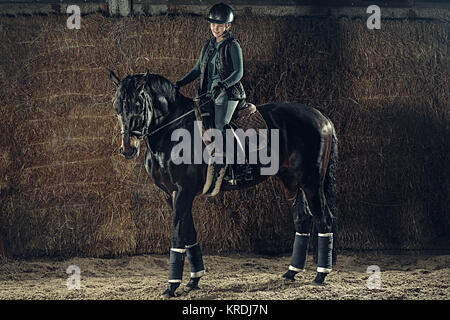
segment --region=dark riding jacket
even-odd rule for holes
[[[217,50],[217,55],[215,65],[216,70],[225,86],[229,101],[230,100],[241,100],[246,98],[246,94],[240,79],[242,76],[242,71],[240,74],[239,80],[236,82],[229,78],[236,71],[233,65],[231,53],[231,48],[234,41],[239,42],[233,38],[229,30],[224,36],[224,40],[220,44]],[[200,80],[199,95],[206,93],[208,89],[208,63],[217,47],[215,47],[216,39],[213,35],[205,43],[202,49],[201,54],[196,66],[178,82],[181,87],[191,82],[200,75]],[[228,83],[229,80],[232,84]]]

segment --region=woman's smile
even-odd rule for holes
[[[216,37],[219,42],[221,39],[221,38],[227,29],[229,29],[230,25],[231,24],[222,24],[210,23],[210,28],[212,33],[214,37]]]

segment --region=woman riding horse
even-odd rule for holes
[[[207,163],[174,163],[172,155],[179,142],[172,139],[172,134],[178,129],[188,132],[191,137],[195,136],[193,100],[182,95],[169,80],[160,75],[151,73],[129,75],[121,80],[111,69],[110,76],[117,89],[113,104],[121,129],[122,141],[120,152],[127,160],[139,157],[140,138],[145,139],[145,168],[155,184],[164,192],[164,196],[173,211],[173,220],[169,272],[169,285],[163,293],[163,297],[174,297],[182,280],[185,256],[187,256],[191,269],[190,280],[186,287],[186,291],[197,289],[199,281],[205,272],[202,255],[193,220],[192,207],[195,198],[202,193],[207,169]],[[279,140],[268,139],[267,144],[278,143],[279,169],[275,175],[281,180],[286,199],[290,202],[295,228],[295,235],[291,260],[287,271],[282,277],[293,281],[296,274],[305,269],[312,221],[315,226],[314,231],[317,235],[317,273],[313,283],[323,284],[326,276],[332,271],[335,230],[336,194],[336,168],[338,160],[338,142],[336,132],[330,119],[314,108],[293,102],[271,102],[257,107],[270,130],[279,130]],[[206,93],[212,85],[215,98],[216,125],[222,129],[230,118],[238,100],[244,98],[245,94],[240,82],[233,83],[229,78],[235,69],[230,69],[234,62],[232,57],[225,58],[225,53],[238,46],[228,33],[215,32],[224,39],[218,43],[216,37],[209,40],[202,51],[197,67],[178,83],[178,87],[201,75],[200,90]],[[205,73],[210,69],[210,58],[216,49],[217,53],[215,66],[217,73],[215,78]],[[229,10],[227,19],[219,20],[219,13],[211,9],[210,18],[220,22],[231,20]],[[253,180],[254,185],[269,177],[261,176],[259,180]],[[222,185],[221,191],[233,190]],[[191,141],[191,151],[196,143]],[[202,145],[202,154],[206,147]]]
[[[177,89],[190,83],[200,76],[200,86],[198,94],[212,100],[214,103],[215,125],[216,129],[220,130],[225,138],[225,129],[229,123],[240,100],[246,99],[246,95],[241,80],[243,73],[243,59],[241,46],[237,40],[231,35],[231,23],[234,19],[234,15],[231,7],[223,3],[214,5],[210,10],[206,20],[210,23],[210,28],[213,36],[208,39],[204,45],[199,58],[195,66],[181,79],[174,84]],[[226,166],[224,159],[225,155],[215,151],[213,165],[214,171],[212,181],[215,181],[220,174],[220,170],[225,170]]]

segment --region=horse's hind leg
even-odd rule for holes
[[[315,225],[318,232],[317,255],[317,274],[314,282],[321,285],[324,281],[327,274],[331,272],[332,268],[332,260],[333,238],[332,228],[333,218],[331,213],[326,203],[326,199],[323,191],[323,187],[321,184],[311,188],[305,188],[305,192],[308,203],[312,212]]]
[[[287,272],[283,276],[285,279],[294,280],[295,275],[299,272],[303,271],[305,267],[309,244],[311,219],[312,216],[309,209],[305,195],[302,189],[298,189],[294,202],[292,206],[294,223],[296,232],[293,247],[293,251],[290,264]]]
[[[303,271],[305,267],[309,243],[309,235],[312,216],[307,203],[303,190],[298,187],[297,182],[297,177],[292,172],[286,169],[279,172],[278,177],[282,180],[287,200],[291,202],[294,224],[296,230],[291,261],[287,272],[283,276],[283,278],[293,281],[295,276],[298,272]]]

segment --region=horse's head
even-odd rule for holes
[[[110,78],[117,87],[116,94],[113,101],[114,109],[118,117],[122,135],[122,144],[120,150],[121,154],[128,159],[138,158],[139,152],[139,138],[145,135],[150,130],[157,127],[165,118],[169,113],[169,104],[173,103],[176,99],[176,90],[170,81],[161,76],[156,74],[152,74],[148,71],[144,74],[130,75],[121,80],[111,69],[110,72]]]
[[[122,80],[110,69],[110,78],[117,87],[117,90],[113,102],[114,109],[118,119],[121,130],[122,140],[120,152],[125,158],[130,159],[137,158],[139,155],[140,143],[139,138],[144,134],[144,130],[148,125],[151,120],[152,114],[148,108],[144,108],[145,104],[145,97],[142,92],[148,77],[148,72],[145,74],[128,76]]]

